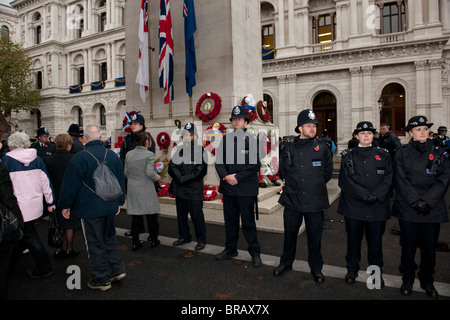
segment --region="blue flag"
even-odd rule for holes
[[[192,89],[196,84],[195,75],[197,70],[195,49],[194,34],[197,28],[196,26],[196,22],[194,4],[194,0],[184,0],[184,5],[183,12],[184,20],[185,42],[186,66],[185,76],[186,84],[186,91],[191,98],[192,96]]]

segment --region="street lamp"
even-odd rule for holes
[[[377,102],[378,103],[379,111],[381,112],[382,109],[384,105],[384,101],[382,97],[381,95]]]

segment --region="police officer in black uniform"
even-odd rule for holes
[[[261,166],[259,153],[261,149],[259,148],[257,139],[254,135],[247,132],[245,127],[248,123],[246,108],[243,106],[237,106],[233,108],[230,120],[235,131],[227,134],[223,137],[217,151],[215,167],[220,179],[219,192],[223,194],[223,205],[226,234],[225,250],[215,256],[217,260],[223,260],[228,258],[237,256],[237,246],[239,238],[239,215],[241,216],[243,233],[248,243],[248,251],[252,257],[252,263],[254,267],[259,267],[263,265],[260,256],[260,245],[257,239],[257,233],[255,219],[255,206],[257,206],[257,198],[259,190],[258,175]]]
[[[84,150],[84,144],[79,139],[84,140],[84,131],[80,128],[78,124],[71,124],[67,132],[72,138],[73,143],[72,146],[70,153],[75,154],[83,150]]]
[[[347,245],[346,266],[348,271],[345,277],[345,281],[350,284],[354,284],[360,268],[361,252],[361,243],[365,233],[368,249],[368,266],[378,266],[382,270],[383,266],[382,237],[385,230],[386,222],[390,216],[390,190],[392,183],[393,172],[389,150],[371,146],[373,141],[376,130],[371,122],[363,121],[358,124],[354,132],[359,141],[358,147],[345,150],[342,155],[339,179],[339,186],[341,190],[338,212],[344,216],[347,235]],[[384,282],[381,277],[379,284],[380,288],[384,287]]]
[[[188,214],[190,214],[194,225],[197,242],[195,249],[199,251],[205,247],[206,241],[206,229],[203,211],[203,202],[204,178],[207,173],[207,162],[205,158],[204,148],[198,142],[198,136],[196,126],[192,123],[187,123],[182,132],[184,143],[175,153],[169,163],[168,173],[172,178],[172,182],[169,188],[169,193],[176,197],[176,206],[179,235],[179,239],[172,244],[176,246],[191,242],[191,236],[188,221]]]
[[[37,131],[37,141],[31,145],[31,148],[35,148],[37,151],[37,155],[43,159],[45,161],[46,158],[56,152],[56,146],[52,143],[49,142],[49,133],[45,126],[41,126]]]
[[[437,131],[438,131],[438,133],[434,138],[435,145],[442,147],[442,148],[448,152],[450,149],[444,142],[450,138],[447,135],[447,127],[445,126],[440,126]]]
[[[139,114],[136,114],[132,116],[130,123],[131,133],[124,137],[122,145],[120,151],[120,158],[124,165],[125,159],[127,153],[135,148],[135,144],[133,136],[133,133],[138,133],[146,131],[145,120],[143,116]],[[152,137],[152,142],[150,147],[148,150],[154,153],[156,149],[155,146],[155,142]]]
[[[402,246],[401,263],[399,269],[403,276],[403,282],[400,290],[403,295],[411,295],[417,267],[415,260],[416,248],[420,248],[421,259],[418,274],[421,288],[425,290],[427,295],[432,298],[438,298],[438,293],[433,285],[436,260],[435,250],[441,223],[448,222],[448,213],[444,198],[450,181],[450,162],[447,153],[440,147],[434,145],[433,141],[428,139],[429,129],[432,125],[425,116],[415,116],[410,119],[405,129],[412,137],[411,142],[397,150],[395,156],[395,170],[394,183],[396,192],[392,210],[392,214],[398,218],[401,231],[401,240]]]
[[[279,265],[273,272],[274,276],[282,276],[286,270],[291,270],[295,257],[297,237],[303,218],[305,219],[308,242],[308,263],[315,282],[319,284],[323,283],[325,279],[322,273],[323,261],[321,250],[321,241],[323,228],[324,210],[329,207],[329,202],[326,184],[331,179],[333,169],[332,156],[329,146],[323,141],[316,139],[317,127],[318,122],[313,110],[307,109],[299,113],[295,131],[301,135],[292,141],[285,142],[280,148],[280,157],[279,174],[285,184],[279,201],[284,207],[284,225],[285,233],[283,251]]]
[[[392,161],[394,158],[395,150],[400,147],[402,145],[399,139],[392,131],[391,126],[386,123],[382,123],[380,126],[380,134],[378,138],[378,146],[389,151]]]

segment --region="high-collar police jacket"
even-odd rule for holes
[[[205,157],[204,148],[195,142],[182,145],[175,153],[169,163],[168,173],[172,178],[172,182],[169,188],[169,192],[177,197],[182,199],[203,200],[204,181],[204,177],[207,173],[207,165]]]
[[[282,194],[279,200],[280,204],[291,209],[302,212],[317,212],[325,209],[329,207],[328,191],[326,185],[331,178],[333,169],[332,156],[329,146],[321,140],[313,139],[302,139],[297,137],[292,141],[288,141],[282,144],[280,148],[279,163],[279,169],[280,177],[285,183]]]
[[[259,171],[261,166],[259,153],[262,149],[258,144],[258,140],[256,136],[248,132],[245,130],[239,130],[226,134],[223,138],[217,150],[215,167],[220,179],[219,192],[225,195],[236,196],[257,196],[259,191]],[[224,179],[228,174],[235,174],[238,184],[233,186],[226,182]]]
[[[402,220],[425,223],[439,223],[448,221],[448,215],[444,197],[448,188],[450,177],[450,165],[448,154],[442,148],[435,146],[431,139],[424,143],[414,141],[398,149],[395,155],[395,173],[394,178],[395,196],[392,214]],[[423,201],[432,209],[424,214],[413,207],[419,199]]]
[[[371,147],[358,147],[351,149],[345,150],[342,154],[341,164],[339,176],[339,185],[341,192],[338,209],[338,213],[351,218],[364,221],[386,221],[390,216],[390,190],[392,183],[393,171],[389,152],[384,148],[369,146]]]

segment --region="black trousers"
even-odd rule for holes
[[[176,198],[176,203],[177,219],[180,238],[190,241],[191,237],[190,230],[188,222],[188,214],[190,214],[194,226],[196,238],[198,243],[206,243],[206,229],[204,216],[203,211],[203,200],[196,200]]]
[[[131,227],[132,243],[136,245],[139,241],[139,235],[145,229],[144,224],[144,216],[146,217],[148,230],[151,241],[157,240],[159,233],[159,229],[158,214],[150,214],[146,215],[132,215],[132,223]]]
[[[386,221],[373,222],[363,221],[352,218],[346,217],[345,218],[347,237],[347,245],[346,266],[348,271],[357,272],[360,270],[361,251],[361,246],[362,240],[365,234],[368,251],[368,255],[367,257],[369,266],[375,265],[382,269],[384,265],[382,247],[382,237],[385,231]]]
[[[260,245],[257,239],[257,231],[254,213],[255,203],[255,196],[235,196],[223,195],[223,205],[226,234],[225,251],[231,253],[231,252],[236,252],[239,238],[239,216],[241,217],[243,234],[248,243],[248,251],[252,257],[253,256],[260,255],[261,250]]]
[[[295,259],[298,233],[304,217],[307,235],[308,251],[308,264],[312,272],[313,271],[321,271],[323,266],[323,260],[321,250],[321,241],[323,229],[323,224],[324,216],[323,211],[315,212],[302,212],[293,210],[285,207],[284,212],[284,238],[283,253],[280,259],[280,265],[291,266]]]
[[[401,231],[401,241],[402,245],[401,262],[399,270],[403,275],[403,281],[414,282],[415,276],[415,272],[418,267],[415,261],[415,256],[417,247],[420,247],[421,256],[418,275],[419,280],[421,284],[432,284],[434,281],[433,274],[435,273],[436,257],[436,244],[439,236],[440,228],[440,223],[417,223],[398,219]]]

